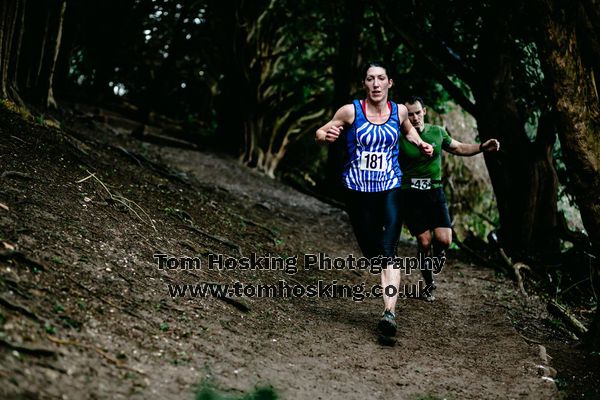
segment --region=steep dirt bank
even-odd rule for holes
[[[69,134],[22,122],[16,115],[0,110],[0,202],[1,256],[0,263],[0,395],[9,398],[193,398],[194,386],[209,377],[222,389],[245,392],[260,383],[272,384],[284,399],[449,398],[460,399],[503,398],[559,398],[555,384],[539,375],[540,364],[553,365],[551,360],[541,360],[539,347],[553,332],[542,323],[547,317],[540,302],[534,298],[525,306],[511,283],[473,265],[451,259],[441,276],[437,303],[429,303],[416,299],[402,299],[399,304],[400,329],[396,347],[379,344],[374,328],[381,309],[381,299],[366,298],[360,303],[348,298],[170,298],[168,285],[199,282],[259,284],[284,280],[291,285],[314,284],[318,280],[353,285],[377,283],[379,277],[368,272],[303,270],[293,274],[282,271],[210,271],[205,263],[211,253],[238,258],[269,253],[282,259],[322,252],[334,257],[358,254],[345,213],[239,166],[232,160],[204,152],[160,148],[130,139],[128,130],[106,126],[80,116],[67,123]],[[158,252],[176,256],[199,256],[205,265],[194,271],[159,270],[153,256]],[[412,243],[402,242],[400,255],[413,255]],[[406,281],[415,283],[417,276],[411,274]]]

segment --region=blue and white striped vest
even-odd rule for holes
[[[389,120],[382,124],[375,124],[368,121],[363,111],[362,105],[359,100],[354,100],[355,119],[346,135],[346,148],[349,159],[345,166],[342,178],[344,186],[350,189],[363,192],[378,192],[400,187],[402,174],[398,161],[398,142],[400,131],[397,103],[389,102],[391,109]]]

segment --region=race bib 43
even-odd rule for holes
[[[421,190],[426,190],[431,189],[431,179],[427,178],[412,178],[411,181],[411,188]]]

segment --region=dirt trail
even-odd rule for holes
[[[421,395],[432,395],[442,398],[555,398],[555,386],[540,377],[536,365],[541,364],[538,346],[528,345],[513,327],[504,307],[518,295],[509,281],[495,279],[494,274],[451,259],[440,277],[440,288],[437,302],[429,303],[416,299],[401,299],[398,312],[400,324],[397,346],[386,347],[379,344],[373,327],[382,308],[381,300],[371,299],[358,303],[347,299],[296,302],[286,313],[296,329],[277,329],[274,337],[265,338],[265,345],[250,370],[264,370],[256,375],[267,379],[277,387],[286,388],[290,398],[417,398]],[[298,238],[320,238],[317,247],[306,246],[306,253],[324,252],[332,256],[345,257],[349,254],[359,255],[344,213],[333,226],[327,225],[326,216],[340,212],[316,200],[254,174],[247,174],[236,164],[210,154],[167,150],[164,154],[165,160],[183,170],[194,174],[201,181],[222,185],[236,195],[247,196],[251,201],[275,204],[278,210],[296,206],[305,217],[295,225]],[[331,277],[350,284],[377,284],[378,276],[365,272],[359,277],[344,273]],[[411,256],[415,252],[412,243],[403,242],[399,250],[400,256]],[[417,284],[418,275],[412,274],[403,278],[403,285]],[[314,222],[319,222],[320,230],[314,231]],[[269,339],[277,339],[276,345],[269,343]]]
[[[192,272],[159,270],[152,255],[160,251],[178,257],[221,253],[233,256],[270,253],[285,257],[323,252],[331,256],[359,255],[344,212],[239,166],[234,160],[203,152],[160,148],[132,140],[118,128],[105,129],[92,119],[79,116],[70,122],[70,136],[23,122],[5,110],[0,111],[0,159],[1,171],[0,202],[10,209],[0,209],[1,242],[16,248],[22,257],[3,249],[0,261],[1,292],[0,313],[0,398],[172,398],[193,399],[195,386],[208,377],[220,388],[234,392],[247,391],[258,384],[272,384],[283,399],[546,399],[559,398],[555,384],[538,374],[540,333],[535,323],[516,332],[516,320],[540,321],[545,317],[542,304],[534,297],[525,305],[511,283],[489,271],[451,259],[440,276],[436,303],[402,298],[398,311],[400,327],[395,347],[379,344],[374,328],[383,305],[379,298],[357,302],[347,298],[236,299],[233,303],[214,298],[170,298],[167,284],[213,282],[272,283],[282,279],[295,284],[313,284],[319,279],[350,284],[376,285],[379,277],[368,272],[301,270],[292,275],[279,271],[210,271],[206,267]],[[414,244],[403,240],[398,254],[413,256]],[[413,273],[402,282],[417,283]],[[106,187],[89,175],[93,171]]]

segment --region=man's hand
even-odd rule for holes
[[[339,136],[342,132],[344,128],[343,126],[331,126],[327,131],[325,137],[325,141],[331,143],[337,140]]]
[[[480,149],[484,152],[488,152],[499,151],[500,147],[500,144],[498,140],[494,139],[490,139],[485,142],[481,144]]]
[[[433,150],[433,148],[430,144],[424,141],[421,141],[418,146],[418,147],[422,154],[429,156],[429,157],[432,156],[434,148]]]

